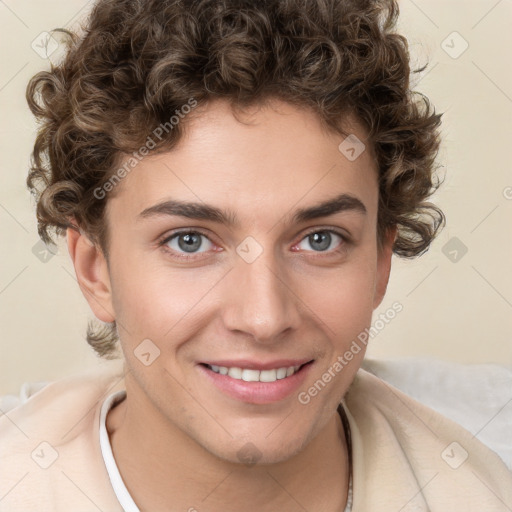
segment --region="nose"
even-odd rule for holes
[[[291,332],[297,328],[301,319],[299,307],[301,303],[300,298],[294,290],[288,273],[283,270],[282,265],[278,265],[269,251],[264,251],[254,262],[248,263],[241,258],[236,259],[235,267],[229,274],[225,284],[222,314],[224,325],[227,329],[244,333],[250,336],[253,341],[264,343],[272,343],[282,337],[286,331]]]

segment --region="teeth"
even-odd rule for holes
[[[244,369],[237,367],[226,367],[214,365],[208,365],[209,368],[216,373],[227,375],[232,378],[249,382],[274,382],[277,380],[283,379],[292,375],[301,367],[299,366],[293,366],[261,371],[250,369]]]
[[[242,372],[242,380],[249,382],[254,382],[259,381],[260,377],[260,372],[256,370],[247,369],[243,369]]]
[[[228,373],[227,375],[233,378],[240,380],[242,380],[242,369],[237,367],[231,367],[233,368],[229,368]]]
[[[287,375],[288,373],[288,369],[286,368],[280,368],[276,371],[276,375],[277,379],[282,379],[289,375]],[[288,368],[291,369],[290,374],[290,376],[294,372],[294,368],[292,367]]]
[[[264,370],[259,372],[259,381],[262,382],[273,382],[278,379],[277,378],[277,370]]]

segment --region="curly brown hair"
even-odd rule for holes
[[[410,90],[410,60],[406,38],[394,31],[399,11],[396,0],[101,0],[94,6],[81,36],[62,29],[69,37],[67,53],[59,64],[36,74],[28,83],[26,97],[31,110],[41,123],[34,147],[27,185],[36,197],[39,236],[47,243],[52,243],[51,229],[61,236],[68,227],[81,229],[108,255],[108,237],[104,215],[106,200],[98,199],[96,191],[108,183],[122,157],[142,147],[157,127],[169,122],[169,115],[194,99],[200,105],[219,98],[228,99],[234,112],[276,98],[303,108],[312,109],[327,128],[344,135],[343,121],[352,114],[366,129],[377,159],[379,174],[379,205],[378,224],[379,244],[390,226],[398,227],[393,252],[409,259],[425,252],[445,221],[442,210],[426,201],[441,183],[435,176],[435,161],[440,145],[439,126],[442,118],[423,94]],[[111,357],[117,338],[115,322],[95,332],[90,322],[86,338],[100,356]],[[157,140],[153,151],[169,151],[180,141],[185,123],[178,123]]]

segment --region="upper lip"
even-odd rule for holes
[[[245,369],[262,370],[267,370],[295,366],[301,366],[313,360],[305,357],[304,359],[282,359],[264,362],[260,362],[248,359],[228,360],[218,360],[202,361],[202,364],[212,365],[226,367],[236,367]]]

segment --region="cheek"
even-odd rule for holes
[[[165,265],[153,265],[149,262],[140,263],[126,259],[116,267],[112,279],[113,304],[120,331],[126,331],[122,335],[123,341],[133,345],[147,338],[153,340],[161,348],[169,345],[169,341],[182,339],[192,334],[192,325],[198,325],[199,316],[206,315],[209,298],[208,293],[222,277],[224,271],[193,268],[172,268]]]
[[[373,311],[376,269],[375,264],[371,262],[371,258],[367,260],[361,258],[354,264],[340,267],[322,275],[317,275],[313,281],[307,281],[303,287],[300,296],[306,305],[324,326],[324,331],[329,338],[346,341],[357,335],[362,330],[370,324]]]

